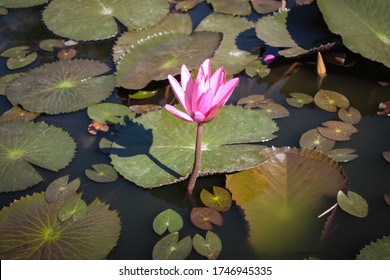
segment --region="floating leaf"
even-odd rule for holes
[[[204,230],[212,230],[213,228],[212,224],[216,225],[221,226],[223,225],[223,220],[222,216],[219,212],[214,209],[209,208],[205,207],[196,207],[191,210],[190,217],[192,223],[197,227]]]
[[[213,8],[214,12],[227,14],[243,16],[247,16],[249,15],[251,11],[251,7],[248,0],[207,0],[207,2],[211,4]]]
[[[77,198],[67,203],[59,210],[58,215],[59,220],[63,222],[70,218],[71,216],[73,219],[73,221],[78,222],[84,218],[86,216],[87,212],[87,205],[81,198]]]
[[[305,104],[309,104],[309,103],[313,102],[313,97],[304,93],[294,92],[289,94],[292,98],[286,98],[286,102],[291,106],[298,108],[302,108]]]
[[[75,143],[68,133],[58,128],[46,124],[42,122],[38,123],[29,122],[18,120],[13,120],[6,122],[0,122],[0,192],[4,192],[22,190],[41,182],[43,179],[31,165],[32,164],[56,172],[67,166],[74,156],[75,148]]]
[[[264,149],[263,154],[268,156],[268,160],[254,168],[227,176],[226,186],[232,193],[233,200],[244,210],[245,218],[249,223],[249,236],[250,242],[255,249],[263,254],[269,254],[273,255],[281,253],[286,254],[305,248],[309,249],[311,245],[317,244],[317,235],[310,231],[317,218],[317,213],[326,207],[323,202],[324,197],[335,196],[339,190],[345,188],[347,182],[338,164],[321,153],[305,149],[287,148]]]
[[[265,95],[259,95],[255,94],[257,95],[252,95],[245,97],[242,98],[237,101],[237,105],[244,105],[244,108],[256,108],[258,104],[267,103],[269,103],[269,99],[267,99],[266,100]]]
[[[18,57],[23,56],[30,52],[29,49],[31,48],[28,46],[16,46],[18,47],[13,47],[6,50],[1,53],[0,56],[9,58],[12,57]]]
[[[174,32],[181,33],[189,35],[192,33],[192,22],[190,16],[187,14],[168,14],[162,21],[155,25],[147,29],[137,30],[130,30],[124,33],[119,36],[113,49],[113,59],[116,64],[132,47],[134,45],[147,39],[152,36],[161,32]]]
[[[243,50],[238,47],[236,41],[239,34],[251,28],[253,28],[254,24],[243,17],[235,17],[235,16],[212,13],[202,20],[196,28],[196,31],[204,31],[219,32],[223,33],[223,39],[211,61],[213,69],[217,69],[219,66],[223,66],[227,73],[227,75],[233,75],[238,73],[245,69],[245,67],[249,65],[258,59],[258,56]]]
[[[179,241],[179,232],[174,232],[164,237],[154,246],[152,255],[154,260],[182,260],[188,257],[192,250],[192,244],[191,237],[187,236]]]
[[[26,8],[35,6],[47,3],[50,0],[0,0],[0,6],[2,6],[6,8]]]
[[[325,154],[330,157],[334,160],[338,162],[347,162],[355,159],[359,156],[355,154],[352,154],[356,151],[352,149],[343,148],[345,149],[336,149],[328,151]]]
[[[382,153],[385,160],[389,162],[390,162],[390,151],[386,151]]]
[[[45,192],[46,201],[49,203],[60,202],[62,202],[76,193],[76,192],[80,186],[80,179],[76,179],[71,182],[68,183],[69,177],[68,175],[59,178],[53,181],[47,188]]]
[[[62,61],[70,60],[74,58],[77,54],[77,51],[75,49],[71,48],[69,49],[64,49],[60,50],[57,54],[57,58]]]
[[[388,20],[388,1],[384,0],[370,0],[364,1],[342,0],[321,0],[317,2],[323,16],[331,31],[342,36],[344,45],[352,51],[360,54],[372,60],[380,62],[390,68],[390,24]],[[365,42],[363,45],[361,42]]]
[[[64,41],[62,41],[58,39],[46,39],[39,42],[39,48],[45,51],[51,52],[54,51],[55,48],[62,48],[65,46],[63,42]]]
[[[300,139],[299,141],[300,147],[313,150],[316,150],[320,152],[326,152],[334,148],[335,144],[335,141],[324,137],[319,133],[317,129],[311,129],[303,134]]]
[[[153,97],[159,91],[157,90],[150,91],[140,90],[134,94],[130,94],[129,97],[129,98],[134,99],[145,99]]]
[[[101,123],[111,124],[115,124],[124,123],[124,119],[127,117],[130,118],[134,117],[134,115],[127,106],[121,104],[111,103],[101,103],[88,107],[87,111],[89,118]]]
[[[335,140],[338,141],[348,141],[353,133],[356,133],[358,130],[352,124],[339,121],[328,121],[321,124],[326,127],[318,127],[317,129],[321,135],[329,139]]]
[[[174,117],[165,110],[158,110],[142,115],[138,118],[129,121],[123,126],[119,127],[111,148],[111,156],[112,164],[119,173],[127,179],[145,188],[156,187],[183,180],[191,173],[193,164],[196,128],[194,124],[186,122]],[[202,154],[201,175],[234,171],[248,169],[260,163],[265,159],[257,153],[262,150],[264,146],[246,143],[256,143],[266,141],[274,138],[273,132],[277,131],[276,124],[261,112],[253,110],[246,110],[240,107],[230,106],[224,106],[215,120],[204,126],[202,145]]]
[[[86,169],[85,172],[86,176],[91,180],[96,182],[103,183],[113,182],[117,180],[118,176],[117,172],[115,170],[111,165],[107,164],[95,164],[91,167],[95,170],[90,169]]]
[[[193,246],[196,251],[201,255],[206,257],[211,260],[213,260],[217,259],[219,255],[222,250],[222,243],[218,235],[210,231],[209,230],[206,234],[206,238],[203,238],[200,234],[196,234],[193,239]]]
[[[37,58],[38,56],[36,52],[32,52],[25,55],[19,56],[17,57],[15,56],[8,58],[6,65],[7,64],[8,69],[13,70],[22,68],[29,65],[34,62]]]
[[[199,4],[205,1],[206,0],[184,0],[179,2],[175,5],[175,9],[180,10],[187,11],[194,8],[195,7]]]
[[[254,9],[257,13],[264,14],[276,11],[281,7],[281,2],[278,0],[251,0],[252,5]]]
[[[328,90],[322,90],[322,89],[318,91],[314,97],[314,101],[317,106],[326,111],[331,112],[337,112],[337,108],[349,108],[350,104],[348,99],[343,95],[337,92]]]
[[[15,106],[10,109],[2,114],[0,117],[0,122],[3,121],[5,121],[16,120],[16,119],[28,121],[33,120],[39,116],[41,114],[23,110],[22,108],[18,106]]]
[[[4,76],[0,78],[0,95],[5,95],[6,89],[11,82],[21,75],[23,74],[21,73],[12,73],[14,74],[9,74]]]
[[[390,236],[384,236],[383,238],[379,239],[374,242],[372,242],[368,245],[367,245],[363,248],[362,248],[357,256],[357,260],[389,260],[390,258]]]
[[[119,0],[85,0],[81,1],[77,0],[69,0],[65,1],[59,0],[52,0],[43,12],[43,20],[49,30],[60,36],[82,41],[106,39],[118,35],[119,27],[116,21],[117,20],[129,29],[142,29],[147,28],[157,23],[165,17],[169,11],[169,5],[166,0],[146,0],[142,1],[132,0],[125,1]]]
[[[8,14],[8,10],[5,8],[0,6],[0,15],[4,15]]]
[[[115,87],[113,75],[102,75],[110,70],[107,65],[97,61],[81,60],[61,61],[55,62],[51,64],[45,64],[37,68],[30,70],[12,82],[8,87],[6,93],[8,98],[14,105],[18,104],[22,105],[25,110],[36,112],[42,112],[50,114],[66,113],[80,110],[97,103],[107,98],[111,93]]]
[[[96,199],[92,203],[88,205],[87,214],[82,220],[75,222],[71,218],[62,223],[57,216],[59,210],[63,207],[63,203],[48,203],[46,202],[44,193],[36,193],[31,196],[25,197],[13,203],[8,207],[4,207],[0,213],[0,259],[7,259],[90,259],[94,260],[99,259],[104,259],[116,244],[119,238],[120,227],[120,220],[116,211],[109,210],[108,206]]]
[[[351,107],[347,109],[343,108],[339,109],[338,114],[339,118],[343,121],[348,123],[355,124],[359,123],[362,117],[360,112],[356,109],[352,107]]]
[[[259,75],[259,77],[263,78],[269,74],[270,73],[270,69],[264,64],[259,60],[256,60],[249,64],[245,67],[245,72],[248,76],[252,78],[257,75]]]
[[[207,190],[203,189],[200,194],[200,198],[203,204],[208,207],[216,210],[221,212],[225,212],[229,210],[231,206],[232,202],[231,196],[230,194],[226,189],[219,187],[214,186],[213,189],[213,193],[208,192]]]
[[[175,211],[171,209],[167,209],[162,212],[158,214],[155,218],[153,222],[153,228],[156,233],[160,235],[161,235],[167,230],[171,233],[179,231],[183,226],[183,220],[181,216]]]
[[[109,154],[110,152],[111,147],[113,143],[113,140],[115,137],[113,133],[112,133],[108,135],[105,135],[105,137],[102,137],[99,143],[99,147],[100,151],[101,151],[106,154]]]
[[[271,118],[275,119],[280,118],[286,117],[290,115],[289,111],[282,105],[275,103],[270,103],[266,104],[258,104],[257,107],[262,109],[265,113],[267,115]]]
[[[146,104],[142,105],[133,105],[129,107],[130,110],[137,114],[142,114],[148,112],[150,112],[156,110],[161,109],[161,106],[154,104]]]
[[[144,88],[147,84],[153,80],[165,80],[170,73],[172,75],[179,74],[183,63],[190,69],[198,67],[206,58],[212,57],[221,40],[221,34],[212,32],[195,32],[191,35],[187,35],[183,33],[165,32],[160,32],[143,40],[140,40],[135,44],[129,50],[118,62],[116,76],[117,86],[124,87],[130,89],[139,89]]]
[[[368,205],[364,198],[362,197],[358,194],[349,190],[346,195],[343,191],[339,191],[337,195],[337,202],[341,209],[350,214],[357,217],[362,218],[367,216],[368,214]]]

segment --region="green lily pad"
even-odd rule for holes
[[[160,213],[156,216],[153,222],[153,228],[156,233],[160,235],[161,235],[167,230],[171,233],[179,231],[183,226],[183,220],[181,216],[175,211],[171,209],[167,209]]]
[[[334,160],[338,162],[347,162],[355,159],[359,156],[355,154],[352,154],[356,151],[354,149],[350,149],[344,148],[342,149],[336,149],[328,151],[325,154],[330,157]]]
[[[88,205],[86,217],[76,223],[73,219],[68,219],[62,223],[57,216],[64,203],[46,203],[44,192],[25,197],[13,203],[8,207],[4,207],[0,213],[0,259],[82,259],[84,260],[89,259],[93,260],[106,258],[108,254],[116,244],[118,240],[121,226],[119,217],[116,211],[109,210],[107,205],[96,199],[92,203]]]
[[[258,59],[258,56],[238,48],[236,42],[237,36],[244,31],[254,27],[253,23],[242,17],[236,17],[231,15],[227,15],[212,13],[202,20],[196,28],[196,31],[204,31],[219,32],[223,33],[223,38],[221,43],[211,61],[213,70],[219,68],[217,67],[223,66],[227,73],[227,75],[233,75],[238,73],[245,69],[245,67],[249,65]]]
[[[6,91],[7,88],[10,83],[18,77],[24,73],[14,73],[12,74],[8,74],[0,78],[0,95],[5,95]]]
[[[77,193],[76,192],[80,186],[80,179],[78,178],[70,182],[68,182],[69,180],[69,176],[63,176],[53,181],[47,188],[45,192],[46,201],[49,203],[60,202],[62,202],[66,200],[73,195]]]
[[[0,117],[0,122],[3,121],[5,121],[16,120],[16,119],[28,121],[33,120],[39,116],[41,114],[37,113],[31,112],[25,110],[18,106],[15,106],[10,109],[2,114]]]
[[[317,219],[317,213],[327,207],[324,202],[324,198],[330,196],[335,197],[339,190],[345,188],[347,181],[337,163],[321,153],[311,150],[291,148],[271,148],[263,151],[268,157],[267,161],[251,169],[226,176],[226,187],[231,191],[233,200],[244,210],[245,218],[249,224],[249,239],[255,250],[263,254],[272,256],[294,252],[303,248],[310,250],[311,246],[317,246],[317,235],[312,230]]]
[[[360,112],[356,109],[352,107],[351,107],[347,109],[343,108],[339,109],[338,114],[339,118],[343,121],[348,123],[355,124],[359,123],[362,117]]]
[[[390,236],[385,236],[382,238],[377,240],[362,248],[357,256],[357,260],[389,260],[390,258]]]
[[[37,59],[38,55],[36,52],[32,52],[22,56],[15,57],[17,56],[15,56],[8,58],[6,65],[7,64],[8,69],[13,70],[22,68],[29,65],[35,61]]]
[[[140,90],[134,94],[130,94],[129,97],[129,98],[134,99],[145,99],[150,98],[157,94],[158,90],[148,91]]]
[[[29,122],[18,120],[14,120],[0,123],[0,192],[5,192],[22,190],[41,182],[43,179],[31,164],[56,172],[67,166],[74,156],[76,146],[75,143],[68,133],[60,129],[42,122],[38,123]]]
[[[73,219],[73,221],[78,222],[84,218],[86,218],[85,217],[87,213],[87,205],[81,198],[77,198],[67,203],[59,210],[58,215],[59,220],[63,222],[70,218],[71,216]]]
[[[314,97],[304,93],[294,92],[289,94],[292,98],[286,98],[286,101],[290,106],[298,108],[302,108],[304,105],[312,103],[314,99],[312,98]]]
[[[334,148],[335,144],[335,140],[332,140],[324,137],[319,133],[317,129],[311,129],[303,134],[300,138],[299,143],[301,148],[304,148],[321,152],[326,152]]]
[[[213,189],[213,193],[208,192],[207,190],[203,189],[200,194],[200,198],[203,204],[208,207],[216,210],[221,212],[225,212],[229,210],[231,206],[232,202],[231,196],[230,194],[226,189],[219,187],[214,186]]]
[[[196,234],[193,239],[193,246],[196,251],[197,252],[201,255],[206,257],[211,260],[213,260],[217,259],[219,255],[222,250],[222,243],[218,235],[210,231],[209,230],[206,234],[206,238],[203,238],[200,234]]]
[[[195,146],[196,124],[185,122],[173,116],[165,110],[157,110],[143,115],[133,120],[129,120],[124,126],[118,127],[118,131],[111,147],[110,155],[113,165],[118,172],[127,179],[144,188],[152,188],[183,180],[191,173],[193,164]],[[273,132],[277,131],[276,124],[261,112],[253,110],[246,110],[240,107],[232,106],[225,106],[221,110],[219,115],[211,122],[204,125],[202,145],[202,162],[200,170],[202,175],[235,171],[250,168],[262,162],[264,158],[257,153],[262,150],[264,146],[246,143],[263,142],[274,138]]]
[[[96,182],[103,183],[113,182],[117,180],[118,176],[118,175],[114,168],[109,164],[96,164],[92,165],[93,170],[91,169],[86,169],[85,172],[86,176],[91,180]]]
[[[281,1],[275,0],[251,0],[251,5],[252,3],[253,8],[257,13],[261,14],[265,14],[277,11],[281,6]]]
[[[39,42],[39,48],[45,51],[51,52],[54,51],[55,48],[62,48],[65,46],[63,42],[64,41],[62,41],[58,39],[46,39]]]
[[[140,41],[146,40],[149,37],[159,33],[160,32],[172,32],[183,33],[189,35],[192,33],[192,24],[190,16],[187,14],[168,14],[162,21],[155,25],[147,29],[137,30],[130,30],[120,35],[117,40],[113,49],[113,57],[115,64],[135,45]]]
[[[360,54],[372,60],[380,62],[390,68],[390,23],[388,20],[388,1],[384,0],[370,0],[364,1],[342,0],[319,0],[317,3],[325,20],[331,31],[342,36],[343,44],[352,51]]]
[[[266,104],[261,104],[257,105],[257,107],[262,109],[262,111],[264,111],[266,115],[268,115],[270,118],[275,119],[286,117],[290,115],[289,111],[282,105],[275,103],[270,103]]]
[[[249,64],[245,67],[245,72],[248,76],[252,78],[257,75],[262,78],[266,77],[270,72],[270,69],[266,66],[268,65],[263,64],[260,60],[256,60]]]
[[[352,124],[344,122],[338,121],[327,121],[321,124],[326,127],[317,127],[318,132],[323,136],[329,139],[331,139],[337,141],[346,141],[350,140],[350,136],[354,133],[356,133],[359,131]]]
[[[315,94],[314,99],[315,104],[322,109],[329,112],[337,112],[338,108],[349,108],[350,104],[349,100],[343,95],[337,92],[328,90],[323,90],[321,89]]]
[[[165,32],[159,32],[133,45],[130,50],[126,53],[118,63],[116,75],[117,86],[124,87],[130,89],[139,89],[144,88],[147,84],[153,80],[165,80],[169,74],[175,75],[180,73],[181,66],[184,64],[190,69],[196,68],[207,58],[212,57],[221,40],[221,34],[210,32],[195,32],[191,35],[187,35],[183,33]]]
[[[101,103],[88,107],[87,111],[88,117],[100,123],[111,124],[115,124],[124,123],[124,119],[127,117],[131,118],[135,116],[127,106],[121,104],[111,103]]]
[[[99,142],[99,147],[100,151],[106,154],[109,154],[112,146],[115,136],[112,132],[111,134],[105,135],[105,137],[102,137],[100,141]]]
[[[186,236],[186,237],[179,241],[179,232],[174,232],[164,237],[159,241],[157,243],[153,249],[152,256],[154,260],[182,260],[188,257],[192,250],[192,241],[190,236]]]
[[[44,4],[50,1],[48,0],[0,0],[0,6],[2,6],[6,8],[26,8]]]
[[[16,57],[23,56],[30,52],[29,49],[31,48],[28,46],[16,46],[18,47],[13,47],[6,50],[1,53],[0,56],[9,58],[12,57]]]
[[[244,105],[244,108],[256,108],[258,104],[265,103],[269,103],[265,97],[265,95],[260,95],[256,94],[254,95],[250,95],[242,98],[237,101],[237,105]]]
[[[211,4],[213,8],[214,12],[226,14],[229,14],[237,16],[237,15],[242,16],[247,16],[250,14],[251,10],[251,6],[247,0],[207,0],[207,2]]]
[[[199,4],[206,1],[207,0],[185,0],[181,1],[178,1],[175,6],[175,9],[185,11],[187,11],[194,8]]]
[[[368,214],[368,205],[365,199],[358,194],[349,190],[346,195],[343,191],[339,191],[337,195],[337,202],[341,209],[350,214],[357,217],[362,218],[367,216]]]
[[[215,225],[222,226],[223,224],[223,220],[222,216],[219,212],[214,209],[205,207],[194,207],[196,208],[192,208],[190,215],[191,222],[197,227],[204,230],[212,230],[213,228],[213,224]]]
[[[154,25],[164,18],[169,13],[169,5],[166,0],[146,0],[142,1],[132,0],[125,1],[119,0],[82,0],[84,1],[72,0],[65,1],[59,0],[52,0],[43,12],[43,20],[49,30],[60,36],[77,40],[85,41],[106,39],[115,36],[119,31],[119,27],[116,21],[117,20],[129,29],[143,29]]]
[[[107,98],[111,93],[115,87],[113,75],[102,75],[110,70],[107,65],[97,61],[78,59],[80,60],[63,61],[59,61],[49,64],[45,64],[29,71],[16,79],[8,86],[6,91],[7,97],[14,105],[19,104],[28,111],[52,114],[66,113],[80,110],[97,103]]]

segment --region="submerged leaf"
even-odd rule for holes
[[[268,65],[263,64],[260,60],[256,60],[249,64],[245,67],[245,72],[248,76],[252,78],[257,75],[262,78],[266,77],[270,72],[270,69],[266,66]]]
[[[343,95],[337,92],[328,90],[322,90],[322,89],[318,91],[314,97],[314,101],[317,106],[326,111],[331,112],[337,112],[337,108],[348,108],[350,105],[349,100]]]
[[[18,120],[14,120],[0,123],[0,192],[5,192],[21,190],[25,189],[42,181],[43,179],[31,164],[56,172],[67,166],[74,156],[76,146],[75,143],[68,133],[58,128],[46,124],[42,122],[36,123]]]
[[[207,190],[203,189],[200,194],[200,198],[203,204],[208,207],[216,210],[221,212],[225,212],[229,210],[231,206],[232,202],[231,196],[230,194],[226,189],[219,187],[214,186],[213,189],[213,193],[208,192]]]
[[[191,210],[190,217],[192,223],[197,227],[204,230],[212,230],[213,228],[212,224],[216,225],[221,226],[223,225],[223,220],[222,216],[219,212],[214,209],[209,208],[205,207],[196,207]]]
[[[251,7],[248,0],[207,0],[207,2],[211,4],[213,8],[214,12],[228,14],[243,16],[247,16],[249,15],[251,11]]]
[[[160,213],[156,216],[153,222],[153,229],[157,234],[161,235],[167,230],[171,233],[179,231],[183,226],[183,220],[181,216],[175,211],[171,209],[167,209]]]
[[[196,251],[201,255],[206,257],[211,260],[213,260],[217,259],[219,255],[222,250],[222,243],[218,235],[210,231],[207,231],[206,236],[204,239],[201,235],[197,234],[196,234],[193,239],[193,246]]]
[[[65,221],[71,217],[73,218],[73,221],[78,222],[84,218],[86,216],[87,212],[87,205],[81,198],[77,198],[77,199],[72,200],[67,203],[60,209],[58,213],[58,217],[61,222]]]
[[[80,186],[80,179],[78,178],[68,183],[69,177],[70,176],[63,176],[53,181],[47,188],[45,192],[45,196],[47,203],[61,202],[65,201],[68,198],[75,194],[78,189]]]
[[[357,256],[357,260],[389,260],[390,258],[390,236],[384,236],[383,238],[379,239],[374,242],[372,242],[368,245],[367,245],[363,248],[362,248]]]
[[[102,75],[110,70],[107,65],[97,61],[80,59],[81,60],[60,61],[49,64],[45,64],[37,68],[30,70],[12,82],[8,87],[6,93],[8,98],[14,105],[18,104],[22,105],[24,109],[35,112],[54,114],[77,111],[97,103],[107,98],[115,88],[113,75]]]
[[[183,260],[188,257],[192,250],[192,241],[190,236],[186,236],[186,237],[179,241],[179,232],[174,232],[164,237],[159,241],[157,243],[154,247],[152,256],[154,260]]]
[[[367,216],[368,214],[368,205],[365,199],[358,194],[349,190],[346,195],[343,191],[339,191],[337,195],[337,202],[341,209],[350,214],[357,217],[362,218]]]
[[[312,129],[302,134],[302,135],[299,141],[300,147],[304,148],[318,151],[322,152],[326,152],[334,148],[335,144],[335,140],[332,140],[324,137],[319,133],[317,129]]]
[[[0,259],[7,259],[84,259],[82,260],[91,259],[93,260],[106,258],[108,254],[117,243],[121,226],[119,217],[116,211],[109,210],[107,205],[96,199],[92,203],[88,205],[86,217],[76,223],[72,218],[62,222],[57,217],[59,210],[63,207],[63,203],[47,203],[44,193],[36,193],[31,196],[25,197],[13,203],[8,207],[4,207],[0,213]]]
[[[86,169],[85,172],[86,176],[91,180],[96,182],[103,183],[113,182],[117,180],[118,176],[118,175],[114,168],[109,164],[95,164],[91,166],[94,170],[90,169]]]

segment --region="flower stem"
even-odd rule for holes
[[[203,127],[203,123],[198,123],[197,130],[196,138],[195,151],[195,156],[193,168],[189,181],[187,188],[187,192],[191,195],[193,190],[194,189],[196,180],[198,176],[201,162],[201,147],[202,139]]]

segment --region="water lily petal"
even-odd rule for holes
[[[191,107],[192,97],[194,90],[194,82],[192,78],[192,76],[186,65],[183,64],[181,70],[181,86],[185,94],[184,95],[185,102],[187,110],[186,110],[189,114],[188,109],[192,108]]]
[[[206,114],[209,112],[213,105],[212,103],[214,96],[212,93],[212,89],[209,89],[208,91],[201,95],[198,101],[197,106],[197,111],[204,113],[202,114]]]
[[[210,79],[210,88],[213,89],[213,96],[215,96],[218,89],[218,88],[226,82],[226,73],[222,67],[219,67],[214,73]]]
[[[210,59],[206,59],[202,64],[199,69],[199,70],[197,78],[198,83],[202,78],[206,77],[206,78],[211,76],[211,64]]]
[[[166,104],[164,107],[165,109],[175,116],[185,121],[190,122],[195,122],[189,115],[184,112],[181,111],[172,106],[173,105]]]
[[[193,117],[195,122],[201,123],[202,122],[205,120],[205,116],[202,112],[197,111],[193,113],[195,114],[194,115]]]
[[[233,78],[227,82],[222,86],[219,88],[212,102],[213,105],[223,106],[230,97],[233,92],[239,81],[239,78]]]
[[[168,75],[168,79],[172,88],[173,91],[177,99],[181,105],[185,110],[188,114],[188,109],[186,101],[186,95],[181,86],[178,82],[172,75]]]

